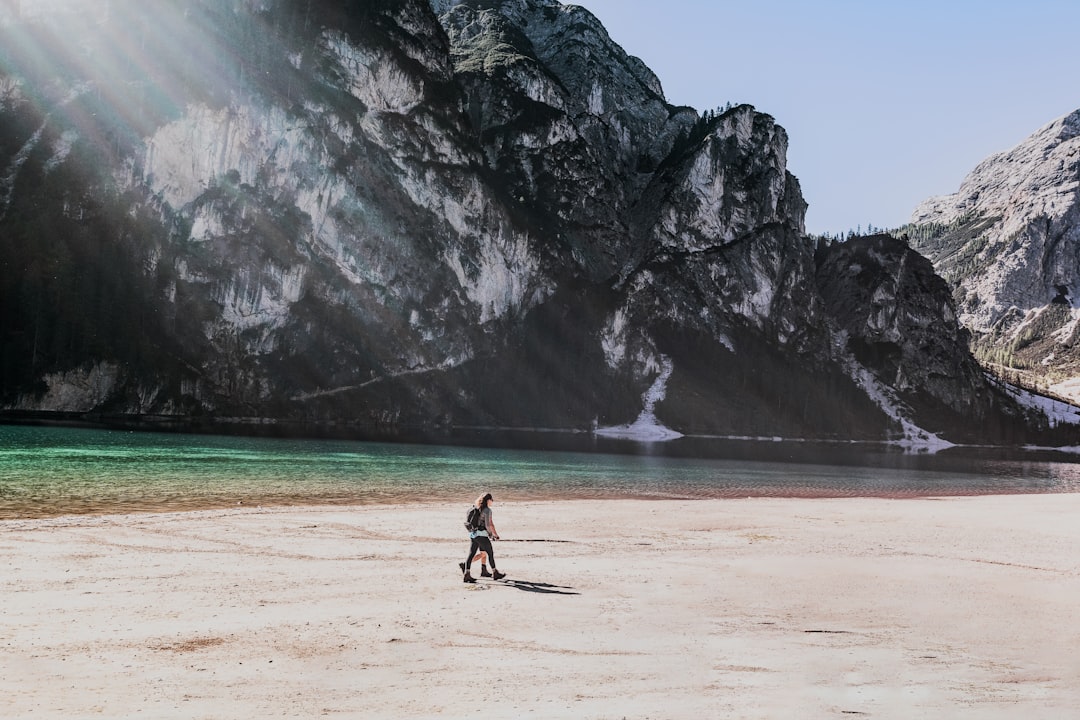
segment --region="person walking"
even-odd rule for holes
[[[490,493],[486,493],[477,499],[474,505],[481,512],[475,528],[470,530],[471,545],[465,562],[458,565],[463,570],[463,583],[475,583],[476,579],[472,577],[470,570],[473,560],[481,553],[485,553],[490,564],[493,579],[498,580],[506,576],[497,570],[491,539],[499,540],[499,536],[492,517],[491,505],[493,498]]]
[[[473,558],[473,564],[479,562],[481,566],[480,578],[488,577],[492,577],[492,573],[488,570],[487,563],[487,553],[480,549]],[[463,573],[465,568],[465,563],[458,563]]]

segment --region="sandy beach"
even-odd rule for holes
[[[488,716],[499,718],[1074,718],[1080,705],[1080,494],[925,499],[767,499],[676,501],[499,502],[494,513],[503,540],[494,546],[506,580],[463,585],[457,567],[467,549],[461,518],[466,504],[298,508],[247,508],[185,513],[17,520],[1,522],[0,715],[7,718],[138,717],[169,718],[341,717],[404,718]]]

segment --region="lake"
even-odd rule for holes
[[[764,496],[828,497],[845,496],[902,497],[1080,491],[1080,465],[1065,453],[961,447],[933,455],[907,454],[881,446],[697,439],[647,445],[602,440],[587,434],[531,433],[526,436],[479,432],[457,438],[459,445],[177,434],[62,427],[0,425],[0,519],[76,514],[169,511],[248,505],[331,504],[444,501],[466,504],[486,489],[502,500],[601,498],[710,498]],[[506,447],[531,443],[533,449]]]

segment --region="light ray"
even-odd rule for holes
[[[231,3],[114,0],[93,4],[78,0],[41,0],[31,3],[7,0],[0,15],[0,55],[1,99],[10,98],[16,89],[33,102],[40,117],[54,116],[55,124],[72,130],[102,153],[127,154],[163,124],[177,117],[195,102],[219,107],[254,97],[255,84],[265,82],[265,68],[257,72],[240,41],[251,40],[254,45],[265,44],[269,35],[257,26],[259,16],[246,9],[242,12]],[[76,102],[69,102],[72,88],[87,83],[92,90]]]

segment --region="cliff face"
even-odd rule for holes
[[[1080,110],[1046,125],[1015,148],[988,158],[971,172],[954,195],[929,199],[914,211],[909,232],[914,246],[933,261],[937,269],[955,289],[961,322],[973,331],[977,355],[1000,373],[1057,390],[1061,394],[1080,399],[1076,377],[1080,375],[1077,322],[1080,318],[1074,300],[1080,279]]]
[[[0,400],[6,408],[274,418],[353,423],[586,427],[628,424],[645,409],[679,433],[890,438],[973,433],[958,417],[976,417],[988,438],[1012,411],[972,369],[944,287],[901,246],[816,247],[804,234],[802,192],[786,168],[787,136],[774,120],[746,105],[707,116],[668,104],[653,72],[621,50],[588,11],[549,0],[453,1],[161,3],[152,10],[132,0],[91,9],[73,0],[55,0],[48,12],[0,10],[0,296],[3,300]]]
[[[900,422],[907,416],[939,418],[937,429],[968,426],[969,438],[977,437],[979,423],[994,416],[994,406],[998,401],[995,388],[986,382],[981,368],[967,350],[968,333],[959,325],[947,283],[935,273],[930,261],[911,249],[906,243],[887,235],[876,235],[827,246],[819,254],[818,287],[838,333],[860,366],[867,369],[868,391],[882,393],[885,408],[896,401],[915,412],[897,412]]]

